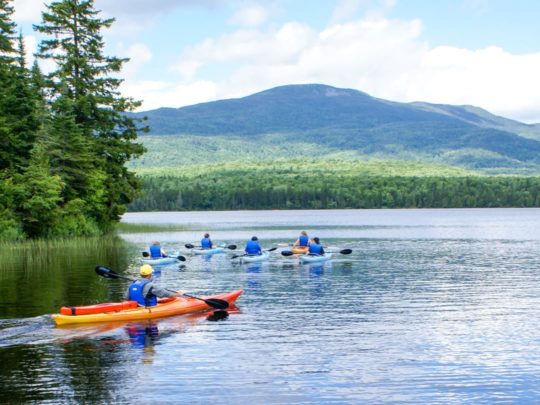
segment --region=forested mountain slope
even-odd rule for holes
[[[440,105],[424,103],[398,103],[375,98],[355,90],[313,84],[282,86],[241,98],[199,104],[176,109],[164,108],[135,114],[148,117],[152,136],[142,138],[150,151],[145,157],[147,163],[164,161],[151,154],[156,153],[166,157],[180,153],[184,156],[205,156],[210,159],[197,159],[196,164],[214,160],[214,152],[224,154],[224,160],[249,159],[252,154],[229,150],[227,142],[249,149],[263,150],[266,158],[300,157],[333,155],[343,153],[356,156],[372,156],[437,162],[495,172],[537,172],[540,165],[540,131],[537,125],[528,125],[496,116],[476,107]],[[158,135],[168,135],[163,141]]]

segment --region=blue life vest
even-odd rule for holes
[[[161,258],[162,256],[161,247],[158,245],[153,245],[149,247],[150,252],[150,256],[153,258]]]
[[[308,246],[309,242],[309,237],[305,235],[302,235],[298,238],[299,242],[299,246],[305,247]]]
[[[245,248],[245,252],[250,255],[258,255],[262,253],[262,250],[258,242],[256,241],[251,240],[249,241],[248,241]]]
[[[208,238],[203,238],[201,241],[201,245],[202,249],[211,249],[212,247],[212,241]]]
[[[149,292],[146,298],[143,295],[143,287],[151,280],[142,279],[144,280],[137,280],[132,283],[129,288],[129,300],[137,301],[140,306],[145,306],[145,307],[157,305],[157,297]]]
[[[318,244],[312,243],[309,246],[309,254],[315,254],[320,255],[324,254],[324,251],[322,246]]]

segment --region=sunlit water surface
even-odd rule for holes
[[[128,244],[97,259],[83,253],[64,264],[42,270],[20,265],[4,266],[0,272],[0,306],[4,319],[0,321],[0,402],[173,403],[263,404],[316,403],[326,404],[389,403],[531,403],[540,401],[540,258],[540,209],[488,209],[484,210],[404,210],[286,211],[195,213],[135,213],[124,216],[125,223],[183,224],[185,231],[126,234],[121,236]],[[209,294],[244,288],[244,293],[227,318],[213,322],[208,313],[172,317],[156,321],[55,328],[47,314],[56,311],[60,305],[87,304],[120,299],[128,281],[102,279],[93,273],[94,266],[102,263],[127,276],[135,276],[142,253],[153,240],[160,240],[165,248],[188,258],[184,263],[161,268],[156,277],[160,285],[197,294]],[[280,246],[264,264],[240,264],[230,259],[234,251],[210,257],[191,256],[183,244],[196,242],[207,230],[215,241],[242,246],[247,238],[257,234],[264,248]],[[297,260],[278,253],[304,229],[335,250],[352,248],[352,255],[335,254],[333,261],[320,265],[300,265]],[[46,296],[41,290],[61,286]]]

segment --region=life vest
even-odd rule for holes
[[[257,255],[261,254],[262,250],[258,242],[250,240],[251,241],[248,241],[245,248],[245,252],[250,255]]]
[[[158,245],[153,245],[149,247],[150,252],[150,256],[153,258],[161,258],[162,256],[161,247]]]
[[[308,246],[309,242],[309,237],[305,235],[302,235],[298,238],[299,242],[299,246],[305,247]]]
[[[149,292],[145,298],[143,295],[143,287],[151,280],[142,279],[144,280],[137,280],[132,283],[129,288],[129,300],[137,301],[140,306],[145,306],[145,307],[157,305],[157,297]]]
[[[202,249],[211,249],[212,247],[212,241],[208,238],[203,238],[201,241],[201,245]]]
[[[309,254],[313,254],[320,255],[324,254],[324,251],[321,245],[313,243],[312,242],[309,246]]]

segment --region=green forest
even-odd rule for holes
[[[100,18],[91,1],[71,0],[54,1],[48,5],[42,15],[42,22],[33,28],[42,36],[33,66],[27,66],[22,36],[12,18],[14,10],[11,0],[0,0],[0,240],[14,240],[30,238],[98,235],[108,231],[126,210],[127,205],[139,195],[140,185],[134,173],[126,169],[126,162],[146,151],[141,144],[135,142],[138,132],[143,131],[138,121],[125,115],[138,107],[141,103],[121,96],[118,90],[121,80],[115,77],[127,60],[105,55],[101,31],[110,27],[114,20]],[[51,72],[43,74],[38,65],[38,60],[55,66]]]
[[[430,165],[419,162],[338,160],[326,159],[299,159],[273,162],[237,163],[186,166],[182,168],[143,170],[138,172],[143,184],[144,195],[128,206],[132,211],[163,210],[287,209],[364,208],[436,208],[471,207],[532,207],[540,205],[540,177],[494,176],[480,175],[474,172],[442,165]]]

